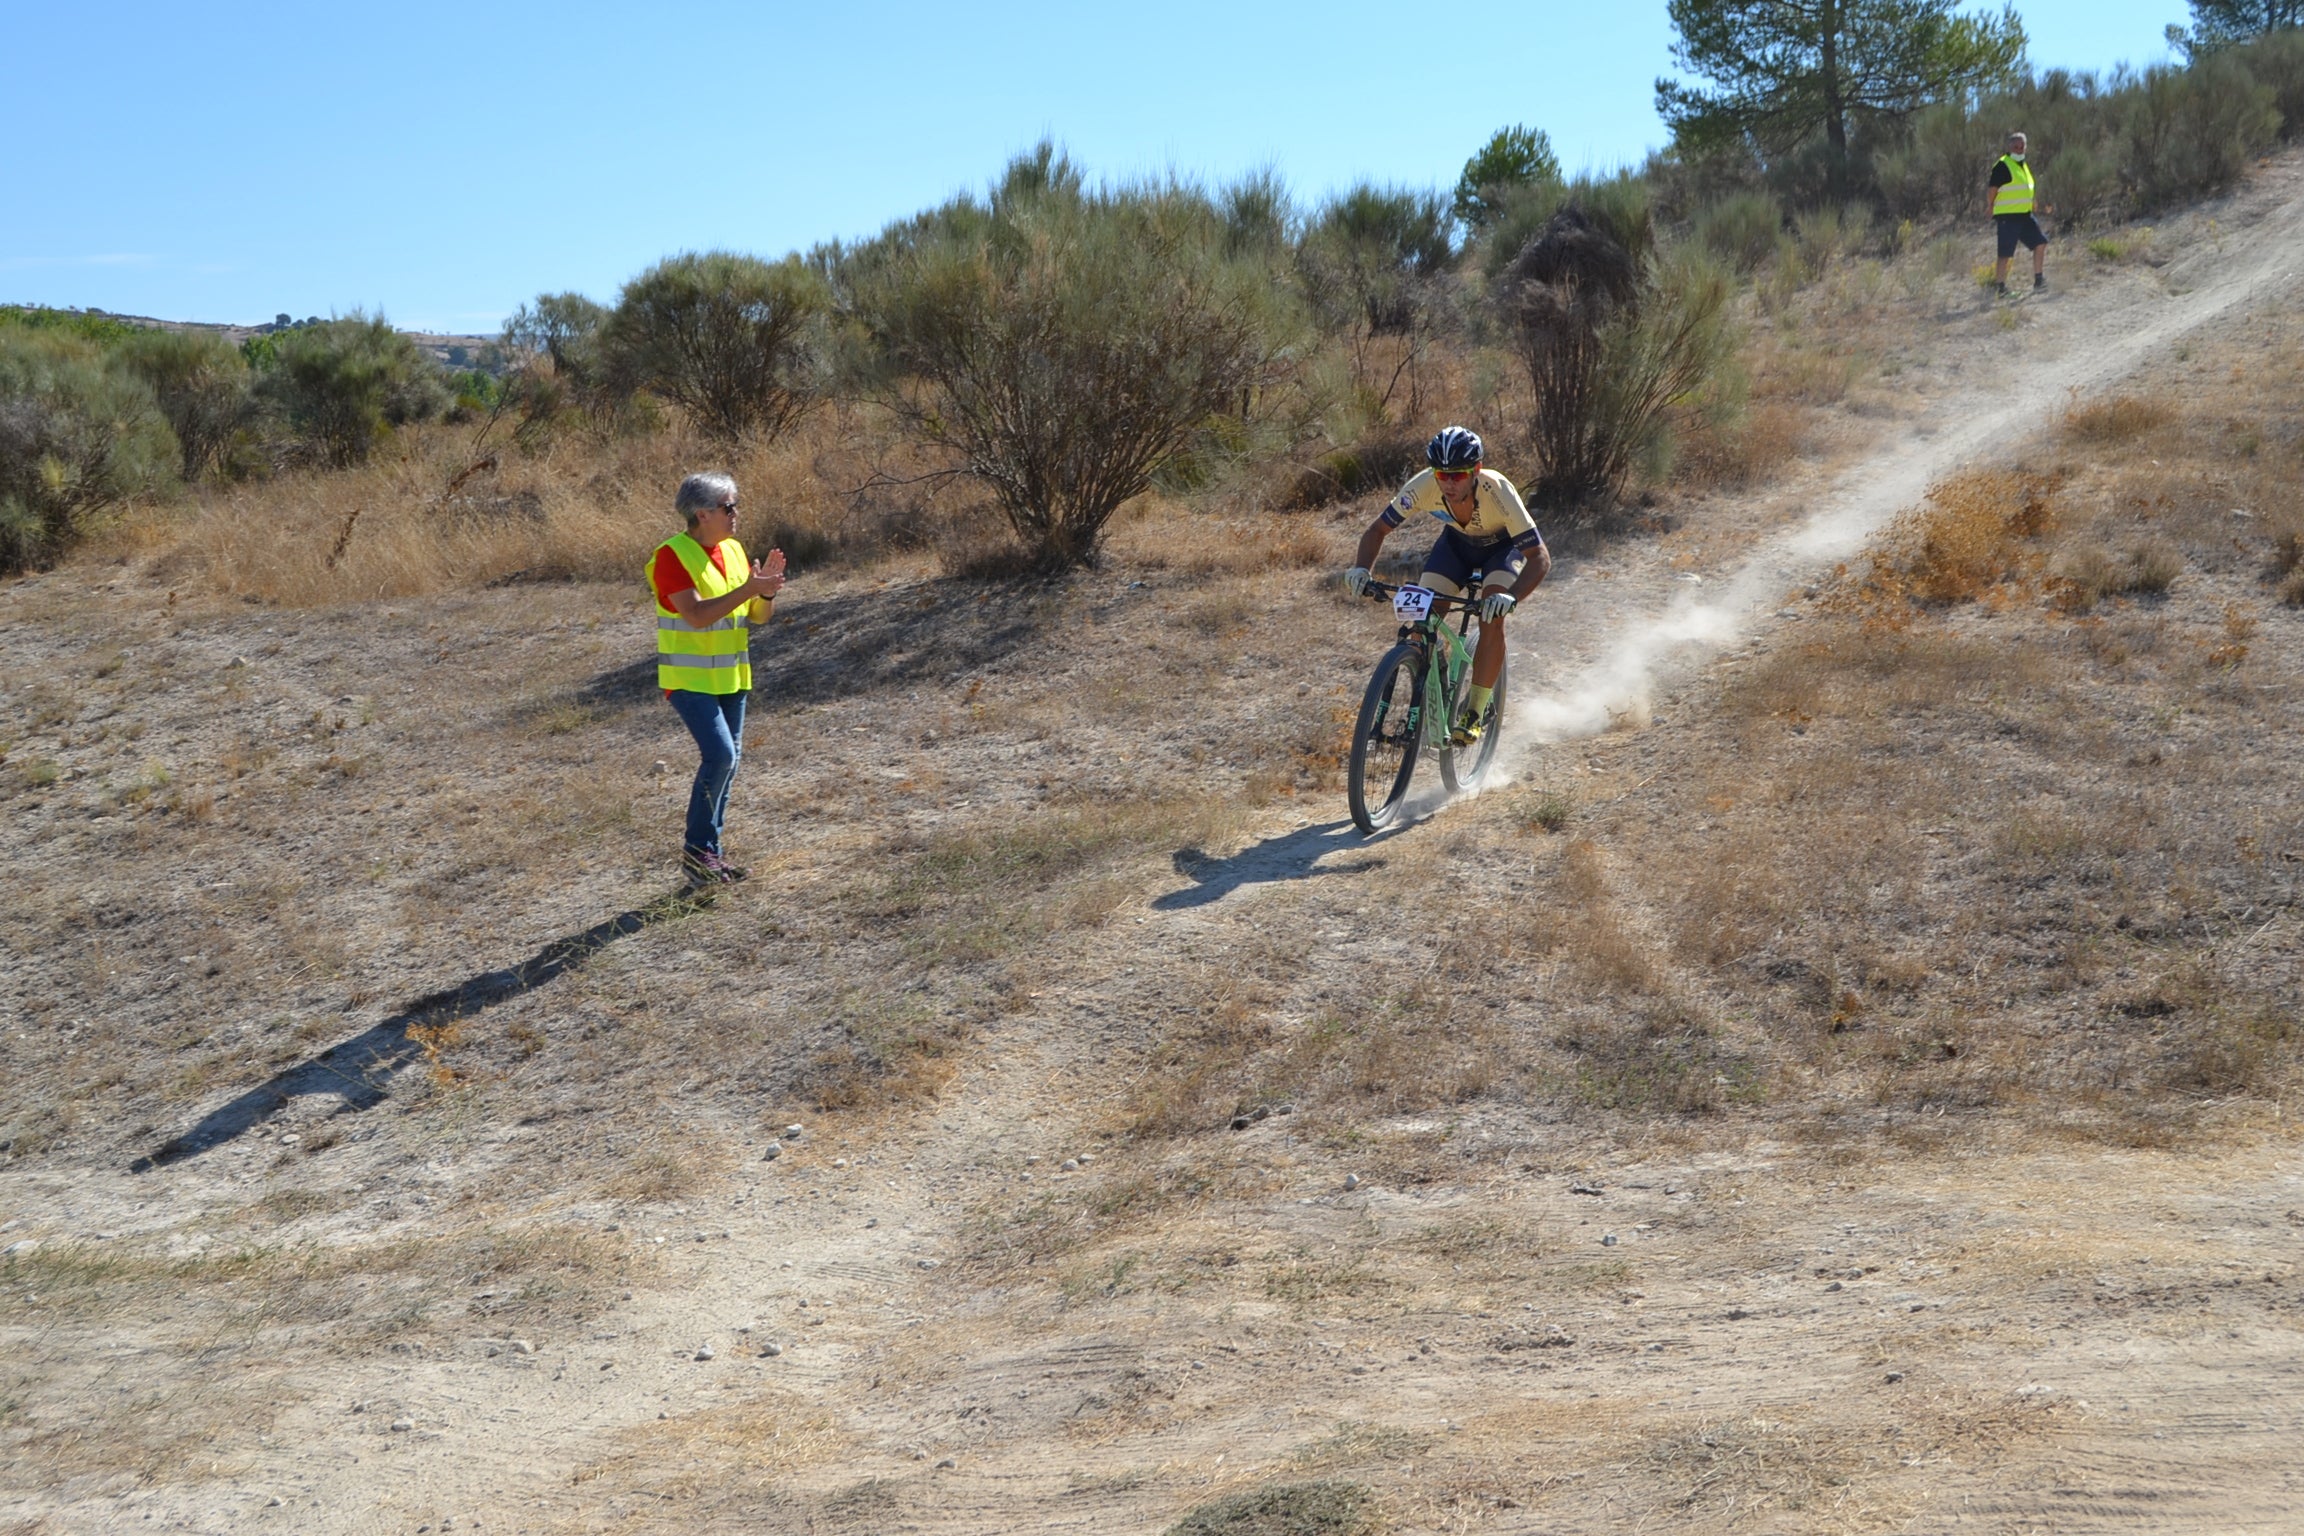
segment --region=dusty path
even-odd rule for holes
[[[262,1445],[234,1447],[230,1469],[87,1495],[0,1482],[0,1516],[25,1531],[836,1530],[1158,1532],[1188,1505],[1234,1487],[1352,1472],[1405,1530],[1852,1529],[2288,1531],[2304,1492],[2290,1449],[2304,1436],[2304,1300],[2297,1269],[2304,1171],[2279,1124],[2218,1159],[2021,1144],[1949,1147],[1911,1126],[1912,1148],[1836,1167],[1769,1141],[1622,1149],[1499,1112],[1389,1123],[1362,1148],[1307,1141],[1278,1114],[1202,1155],[1221,1178],[1123,1252],[1101,1248],[1050,1283],[998,1256],[1002,1222],[1052,1189],[1118,1198],[1106,1133],[1132,1095],[1156,1024],[1202,1010],[1230,973],[1433,964],[1429,937],[1387,905],[1399,863],[1479,832],[1476,803],[1369,846],[1326,804],[1271,819],[1231,855],[1188,858],[1132,895],[1074,974],[983,1028],[942,1098],[866,1130],[811,1127],[770,1161],[759,1125],[724,1117],[738,1172],[706,1200],[571,1203],[557,1216],[647,1251],[655,1268],[586,1328],[519,1345],[475,1317],[454,1347],[317,1357],[290,1347],[230,1386],[278,1409]],[[1781,620],[1770,617],[1947,471],[2019,448],[2024,434],[2193,331],[2295,304],[2304,230],[2304,160],[2269,169],[2163,268],[2104,274],[2024,310],[2014,332],[1974,314],[1913,379],[1914,408],[1862,462],[1757,499],[1693,567],[1635,545],[1548,590],[1515,630],[1550,671],[1518,670],[1523,765],[1586,750],[1636,762],[1638,738],[1583,743],[1617,716],[1698,708],[1697,663]],[[6,1172],[1,1217],[37,1233],[160,1232],[261,1185],[273,1153],[258,1135],[141,1177],[107,1166]],[[133,1390],[160,1319],[76,1342],[93,1392]],[[428,1190],[484,1184],[554,1133],[514,1128],[425,1172]],[[1231,1287],[1228,1268],[1282,1254],[1289,1283]],[[315,1095],[261,1133],[316,1125],[332,1108]],[[384,1233],[423,1234],[424,1212],[401,1206]],[[768,960],[763,982],[782,986],[805,962]],[[66,1347],[28,1324],[10,1348]]]

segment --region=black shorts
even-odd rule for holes
[[[1526,562],[1526,552],[1515,548],[1509,535],[1486,543],[1475,543],[1454,529],[1444,529],[1426,558],[1420,583],[1448,597],[1464,593],[1474,570],[1484,571],[1483,588],[1508,585],[1517,580]]]
[[[1999,260],[2006,260],[2013,257],[2020,242],[2026,249],[2037,249],[2050,242],[2032,213],[1995,216]]]

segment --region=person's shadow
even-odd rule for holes
[[[479,974],[454,987],[423,997],[366,1031],[280,1073],[208,1113],[192,1127],[131,1164],[130,1171],[141,1174],[208,1151],[253,1129],[298,1096],[329,1095],[342,1099],[340,1113],[360,1112],[386,1099],[392,1078],[425,1054],[424,1031],[459,1021],[546,984],[612,943],[652,925],[693,911],[709,898],[676,891],[547,944],[530,957],[508,968]]]
[[[1245,885],[1308,879],[1327,875],[1358,873],[1384,865],[1384,858],[1366,858],[1324,865],[1320,861],[1339,850],[1368,847],[1390,834],[1362,837],[1349,819],[1299,828],[1259,842],[1227,858],[1214,857],[1196,848],[1180,849],[1173,857],[1174,868],[1196,883],[1153,900],[1154,910],[1172,911],[1208,905]]]

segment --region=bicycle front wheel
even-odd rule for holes
[[[1439,766],[1443,781],[1450,793],[1462,793],[1479,788],[1496,751],[1504,720],[1509,666],[1508,658],[1499,673],[1494,687],[1488,725],[1478,743],[1469,749],[1446,749],[1439,752]]]
[[[1423,655],[1415,645],[1404,641],[1390,649],[1379,662],[1367,686],[1353,734],[1348,771],[1348,800],[1353,821],[1365,833],[1373,833],[1393,821],[1406,798],[1419,750],[1425,701]]]

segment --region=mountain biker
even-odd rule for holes
[[[1363,593],[1384,540],[1409,516],[1425,513],[1444,525],[1417,581],[1442,596],[1460,596],[1474,569],[1482,571],[1479,638],[1475,649],[1470,692],[1451,734],[1454,746],[1474,745],[1488,727],[1494,689],[1506,656],[1504,617],[1548,576],[1552,557],[1515,486],[1501,474],[1482,467],[1483,445],[1477,433],[1453,424],[1433,436],[1426,446],[1427,469],[1412,478],[1363,533],[1344,585],[1355,597]]]

